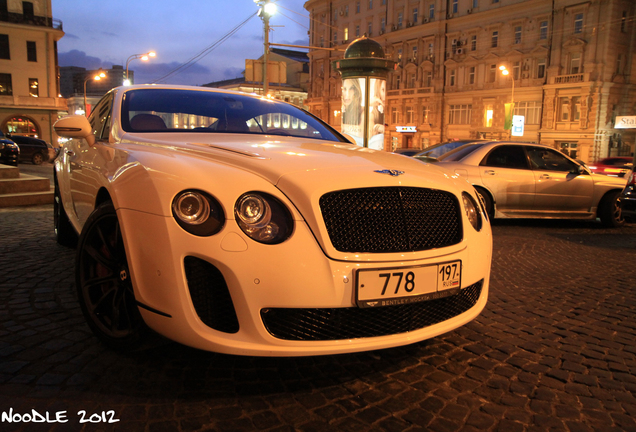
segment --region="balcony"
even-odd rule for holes
[[[554,77],[550,77],[550,84],[572,84],[585,82],[589,81],[589,73],[581,73],[579,74],[561,75]]]
[[[63,30],[62,21],[48,17],[46,17],[9,12],[0,12],[0,22],[6,22],[16,24],[30,25],[39,26],[49,27],[53,28],[57,30]]]

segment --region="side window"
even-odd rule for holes
[[[93,133],[97,140],[108,139],[109,130],[110,128],[110,120],[113,94],[107,94],[102,98],[94,108],[88,119],[91,125]]]
[[[576,165],[565,157],[559,152],[549,149],[535,147],[527,148],[533,169],[541,170],[565,172],[569,172],[576,168]]]
[[[487,155],[483,160],[480,165],[485,166],[506,168],[519,169],[528,169],[528,161],[524,150],[522,146],[510,146],[504,145],[496,148]]]

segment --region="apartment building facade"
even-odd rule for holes
[[[406,147],[421,148],[454,139],[510,139],[548,144],[578,159],[589,162],[611,155],[632,155],[635,148],[636,129],[616,129],[614,123],[617,115],[636,115],[636,27],[634,23],[636,3],[628,0],[311,0],[304,4],[310,15],[310,89],[307,103],[311,111],[336,127],[340,126],[341,84],[339,74],[330,67],[333,61],[342,57],[343,51],[357,37],[368,36],[383,45],[387,57],[397,62],[396,69],[388,75],[385,113],[385,151]],[[510,130],[505,129],[505,103],[515,102],[514,114],[524,116],[523,136],[510,136]],[[509,74],[503,75],[499,66],[505,66]]]
[[[62,22],[52,19],[51,0],[12,1],[0,0],[0,128],[2,132],[41,138],[49,142],[55,141],[53,126],[58,117],[58,111],[66,111],[66,101],[59,94],[59,87],[57,57],[57,41],[63,37]]]

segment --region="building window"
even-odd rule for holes
[[[542,40],[546,40],[548,37],[548,21],[546,20],[547,21],[542,21],[540,22],[539,31],[540,32],[539,39]]]
[[[412,58],[413,62],[417,62],[417,60],[418,46],[416,45],[412,47]]]
[[[412,22],[413,24],[417,24],[418,20],[418,8],[414,8],[413,10],[412,17],[413,21]]]
[[[570,74],[577,74],[581,73],[581,69],[580,65],[581,61],[581,53],[572,53],[570,61]]]
[[[474,84],[475,82],[475,67],[470,67],[468,70],[468,84]]]
[[[425,87],[432,87],[432,72],[430,71],[426,71],[424,74],[424,79]]]
[[[537,78],[543,78],[545,77],[546,69],[546,59],[544,58],[539,58],[537,62]]]
[[[398,25],[397,23],[398,28],[402,28],[403,24],[403,14],[404,13],[400,12],[398,14]]]
[[[36,42],[32,41],[27,41],[27,60],[31,62],[37,62],[37,55]]]
[[[528,125],[534,125],[540,123],[541,110],[541,101],[521,101],[515,103],[514,115],[524,116],[524,123]]]
[[[489,66],[488,77],[488,82],[490,83],[494,83],[496,80],[497,72],[497,68],[496,64],[492,64]]]
[[[475,9],[479,7],[479,0],[472,0],[472,8]]]
[[[621,24],[620,28],[621,32],[625,33],[626,31],[627,12],[625,11],[622,12]]]
[[[623,56],[622,54],[618,54],[616,62],[616,65],[615,74],[621,74],[622,72],[622,68]]]
[[[333,43],[334,45],[338,44],[338,31],[336,30],[334,30],[333,35]]]
[[[9,40],[9,36],[5,34],[0,34],[0,59],[10,59],[10,51]]]
[[[435,15],[435,6],[434,4],[430,4],[429,7],[429,20],[433,20]]]
[[[39,86],[38,79],[30,78],[29,81],[29,92],[30,96],[35,97],[39,97]]]
[[[580,13],[575,15],[574,22],[574,33],[582,33],[583,27],[583,22],[584,14]]]
[[[12,91],[12,79],[11,74],[0,73],[0,96],[9,96],[13,94]]]
[[[406,109],[406,123],[409,124],[414,124],[415,122],[415,112],[413,106],[407,106]]]
[[[34,17],[34,7],[32,2],[22,2],[23,10],[23,15],[25,19],[33,19]]]
[[[391,119],[393,124],[398,124],[399,122],[399,111],[397,107],[392,107],[391,110]]]
[[[449,86],[455,86],[456,72],[454,69],[449,71]]]
[[[333,22],[335,23],[337,20],[338,14],[338,10],[336,10],[334,11]]]
[[[489,128],[493,126],[494,111],[491,105],[487,105],[484,114],[484,127],[488,127]]]
[[[397,51],[397,59],[398,63],[401,63],[402,59],[402,48],[399,48]]]
[[[372,22],[368,22],[368,26],[367,30],[368,30],[367,36],[371,37],[372,35]]]
[[[401,75],[398,73],[396,76],[395,80],[396,86],[395,88],[398,89],[400,89],[401,83]]]
[[[386,18],[381,18],[381,28],[380,30],[383,34],[386,30]]]
[[[561,142],[560,144],[559,142],[560,151],[564,154],[572,158],[576,159],[577,157],[577,153],[578,143],[574,142]]]
[[[571,118],[572,116],[572,121],[580,121],[580,109],[581,97],[577,96],[572,98],[571,109],[572,113]]]
[[[356,38],[360,37],[360,26],[358,25],[356,25],[355,30],[355,36]]]
[[[347,17],[348,15],[349,9],[349,5],[345,5],[344,12],[344,16]]]
[[[373,9],[373,0],[369,0],[368,3],[368,9],[371,10]]]
[[[429,115],[430,111],[428,106],[424,105],[426,106],[422,106],[422,123],[426,125],[429,124]]]
[[[461,105],[449,105],[449,124],[471,124],[471,118],[472,104],[463,104]]]
[[[470,50],[472,51],[476,51],[477,45],[477,37],[476,35],[472,35],[471,37],[471,41]]]
[[[521,43],[522,35],[522,27],[520,26],[515,26],[514,31],[514,42],[515,44],[519,44]]]
[[[344,31],[344,40],[347,41],[349,40],[349,36],[348,27],[345,27],[343,31]]]
[[[356,4],[356,14],[360,13],[360,1],[357,1]]]
[[[493,5],[494,4],[499,3],[499,0],[492,0]]]
[[[513,69],[512,67],[513,73],[513,79],[515,80],[519,80],[520,78],[520,72],[521,68],[520,63],[521,62],[517,61],[513,63]]]
[[[452,13],[458,13],[458,0],[452,0]]]
[[[498,31],[493,31],[492,34],[491,43],[491,47],[494,48],[498,47],[498,35],[499,37]]]
[[[559,99],[559,104],[560,112],[559,119],[562,121],[567,122],[565,121],[570,121],[570,102],[568,97],[562,97],[560,98]]]
[[[433,43],[429,43],[428,46],[428,55],[429,59],[433,59],[434,55],[434,45]]]

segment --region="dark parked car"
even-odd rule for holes
[[[636,171],[632,171],[627,174],[627,183],[622,193],[619,197],[618,201],[622,212],[622,216],[627,220],[631,222],[636,222]]]
[[[26,136],[16,135],[8,135],[8,137],[18,145],[20,149],[20,162],[29,161],[36,165],[38,165],[49,160],[49,148],[53,148],[43,140]]]
[[[17,166],[20,153],[19,146],[9,139],[0,131],[0,162],[1,164]]]

